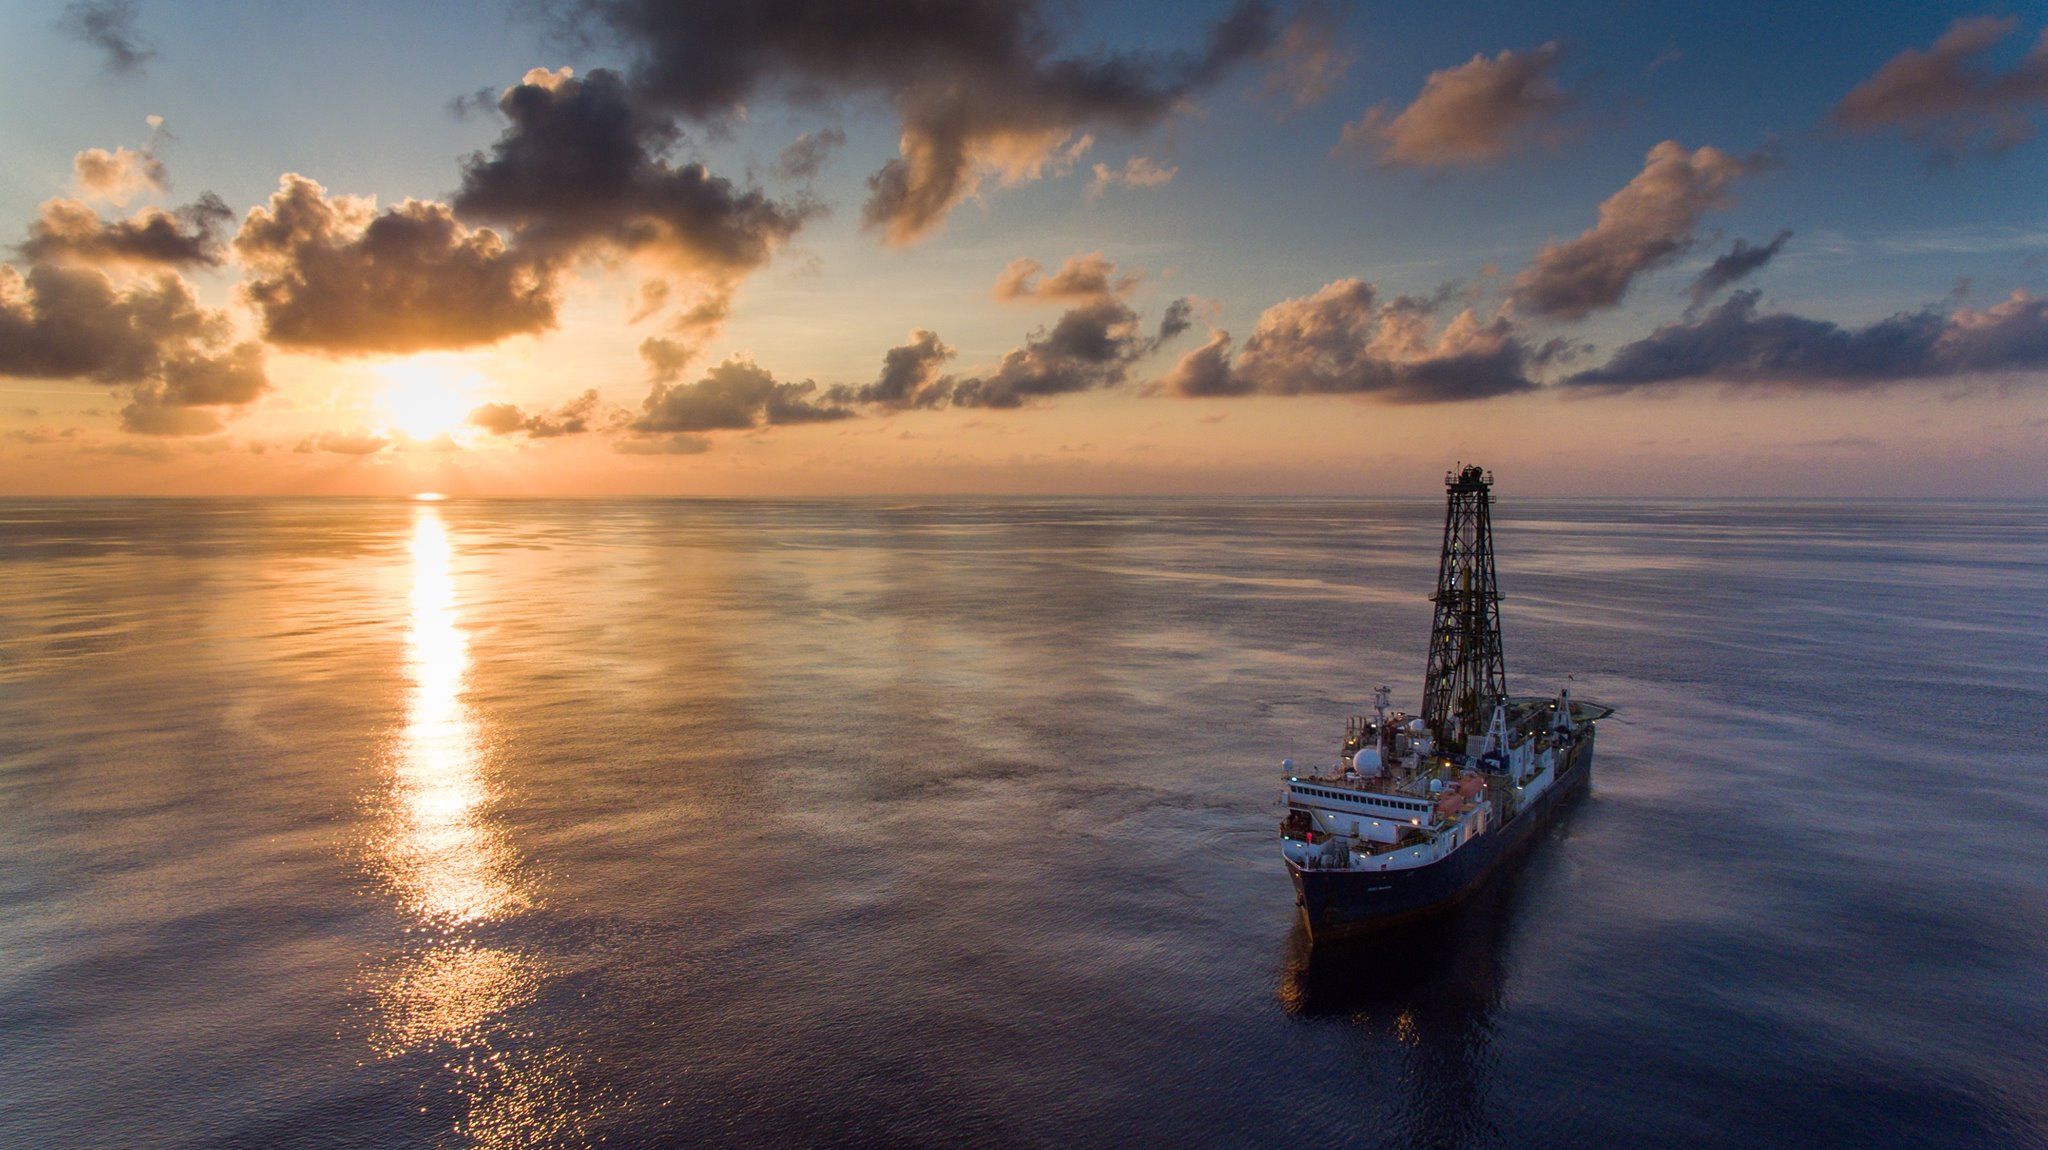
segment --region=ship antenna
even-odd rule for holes
[[[1422,717],[1442,749],[1464,749],[1468,735],[1478,731],[1485,716],[1506,694],[1490,510],[1491,475],[1478,466],[1464,466],[1446,475],[1447,507],[1427,668]]]

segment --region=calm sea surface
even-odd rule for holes
[[[1379,681],[1415,705],[1442,512],[1435,502],[1061,500],[794,502],[15,501],[0,503],[0,1146],[1034,1145],[1039,1146],[2042,1146],[2048,1127],[2048,507],[1998,504],[1558,503],[1508,498],[1497,511],[1510,685],[1607,701],[1592,792],[1513,877],[1441,924],[1349,954],[1308,954],[1274,842],[1281,759],[1326,760]]]

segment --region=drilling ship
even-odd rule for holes
[[[1447,506],[1421,714],[1390,710],[1391,688],[1377,687],[1373,714],[1350,719],[1338,759],[1323,773],[1299,771],[1288,760],[1281,851],[1296,891],[1299,909],[1312,941],[1358,934],[1408,921],[1452,906],[1513,860],[1589,784],[1597,722],[1613,713],[1610,707],[1572,699],[1568,685],[1553,696],[1511,696],[1506,689],[1490,511],[1493,477],[1478,466],[1464,466],[1446,475]]]

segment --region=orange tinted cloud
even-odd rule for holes
[[[1525,140],[1531,128],[1561,112],[1570,102],[1553,78],[1560,48],[1551,42],[1529,51],[1505,50],[1490,58],[1480,53],[1463,65],[1431,73],[1413,104],[1390,116],[1383,104],[1343,129],[1338,150],[1376,152],[1382,164],[1421,167],[1485,164],[1506,156]]]
[[[1637,276],[1670,261],[1692,244],[1697,225],[1708,212],[1730,203],[1733,182],[1755,169],[1755,162],[1742,160],[1710,146],[1690,151],[1669,139],[1650,149],[1642,171],[1600,205],[1596,225],[1571,241],[1546,245],[1516,280],[1513,297],[1518,306],[1541,316],[1571,320],[1619,303]]]

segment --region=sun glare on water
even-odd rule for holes
[[[373,369],[387,384],[377,395],[379,408],[392,427],[413,439],[428,440],[447,434],[462,426],[469,412],[476,406],[476,391],[482,379],[462,364],[435,357],[416,357],[383,364]]]

